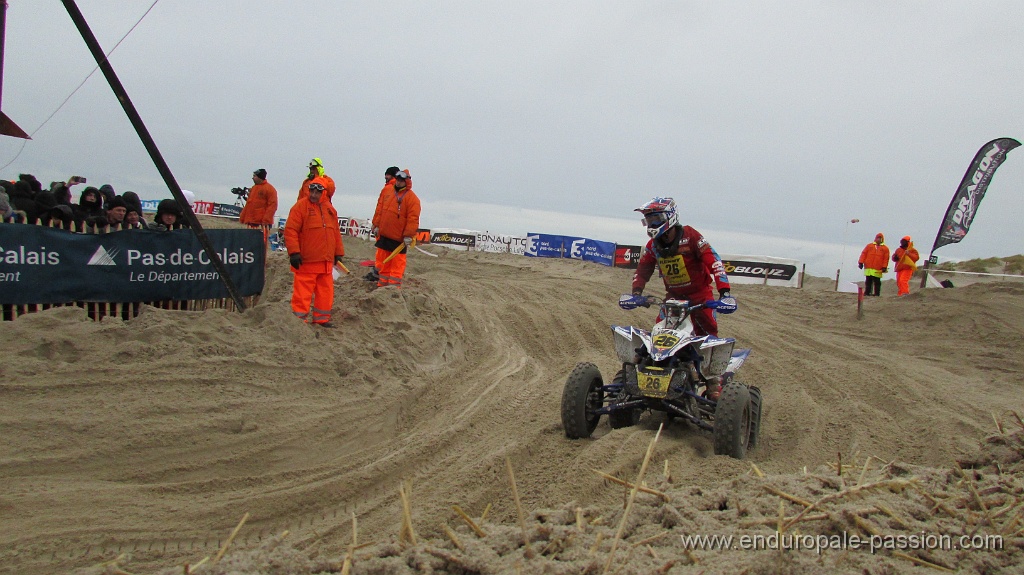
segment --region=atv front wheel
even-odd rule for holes
[[[610,411],[608,415],[609,419],[609,424],[612,429],[616,429],[628,427],[638,424],[641,416],[641,410],[636,408],[629,408]],[[618,372],[613,379],[612,384],[623,384],[625,377],[625,369]],[[628,399],[624,388],[619,393],[618,400],[624,400]],[[612,400],[609,405],[612,407],[617,400]]]
[[[731,382],[724,387],[716,406],[713,425],[714,447],[715,454],[727,455],[737,459],[743,459],[749,446],[753,417],[750,392],[745,384]]]
[[[602,377],[597,367],[591,363],[578,363],[567,379],[562,396],[561,408],[562,422],[566,436],[571,439],[576,439],[589,437],[597,426],[601,415],[596,413],[603,405],[604,398]]]

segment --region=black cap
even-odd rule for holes
[[[401,170],[397,166],[393,166],[388,168],[385,172],[386,177],[387,176],[393,176]]]
[[[253,175],[261,179],[265,180],[267,175],[267,171],[266,170],[261,168],[253,172]]]

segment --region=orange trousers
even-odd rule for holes
[[[909,295],[910,291],[909,282],[914,272],[915,271],[911,269],[896,271],[896,280],[898,291],[897,296]]]
[[[334,286],[332,270],[332,262],[315,262],[303,263],[298,270],[291,268],[294,274],[293,294],[291,302],[293,314],[310,323],[325,323],[330,321],[334,295]]]
[[[378,287],[382,287],[390,285],[401,287],[402,280],[407,264],[407,257],[405,252],[400,253],[391,258],[387,263],[383,263],[392,253],[377,247],[375,255],[375,266],[379,274]]]

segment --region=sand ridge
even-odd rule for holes
[[[77,309],[56,309],[19,318],[0,329],[0,431],[0,563],[25,574],[83,569],[128,552],[128,572],[151,572],[210,556],[246,512],[250,517],[232,547],[242,553],[287,530],[293,551],[316,542],[321,556],[342,556],[355,512],[363,540],[385,542],[399,533],[398,485],[411,480],[414,524],[423,537],[443,537],[443,525],[457,525],[453,505],[500,525],[515,526],[504,461],[512,461],[525,509],[563,509],[570,501],[582,506],[621,506],[622,490],[612,489],[591,470],[633,477],[663,417],[647,413],[637,427],[611,431],[603,421],[592,440],[568,441],[560,430],[559,401],[565,378],[578,361],[595,362],[609,379],[617,367],[609,325],[649,326],[651,310],[621,311],[614,302],[628,288],[632,271],[573,261],[454,251],[428,246],[439,258],[411,255],[405,289],[369,289],[356,262],[372,257],[371,244],[346,238],[349,267],[356,273],[337,282],[335,331],[302,325],[290,312],[291,277],[283,254],[270,254],[266,290],[259,304],[245,313],[145,310],[136,320],[91,322]],[[667,463],[675,485],[716,492],[748,479],[751,461],[767,474],[790,474],[853,454],[942,469],[993,430],[992,414],[1019,409],[1024,287],[999,283],[918,292],[898,300],[886,283],[883,297],[867,299],[864,319],[856,319],[855,296],[832,292],[830,280],[812,280],[802,290],[737,284],[740,312],[720,318],[721,333],[754,350],[738,379],[761,387],[766,397],[761,446],[744,462],[713,455],[709,437],[679,423],[665,428],[656,450],[657,471]]]

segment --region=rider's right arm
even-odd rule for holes
[[[636,294],[642,293],[645,286],[652,276],[657,263],[658,262],[649,242],[643,251],[638,264],[637,270],[634,275],[632,283],[632,293]]]

